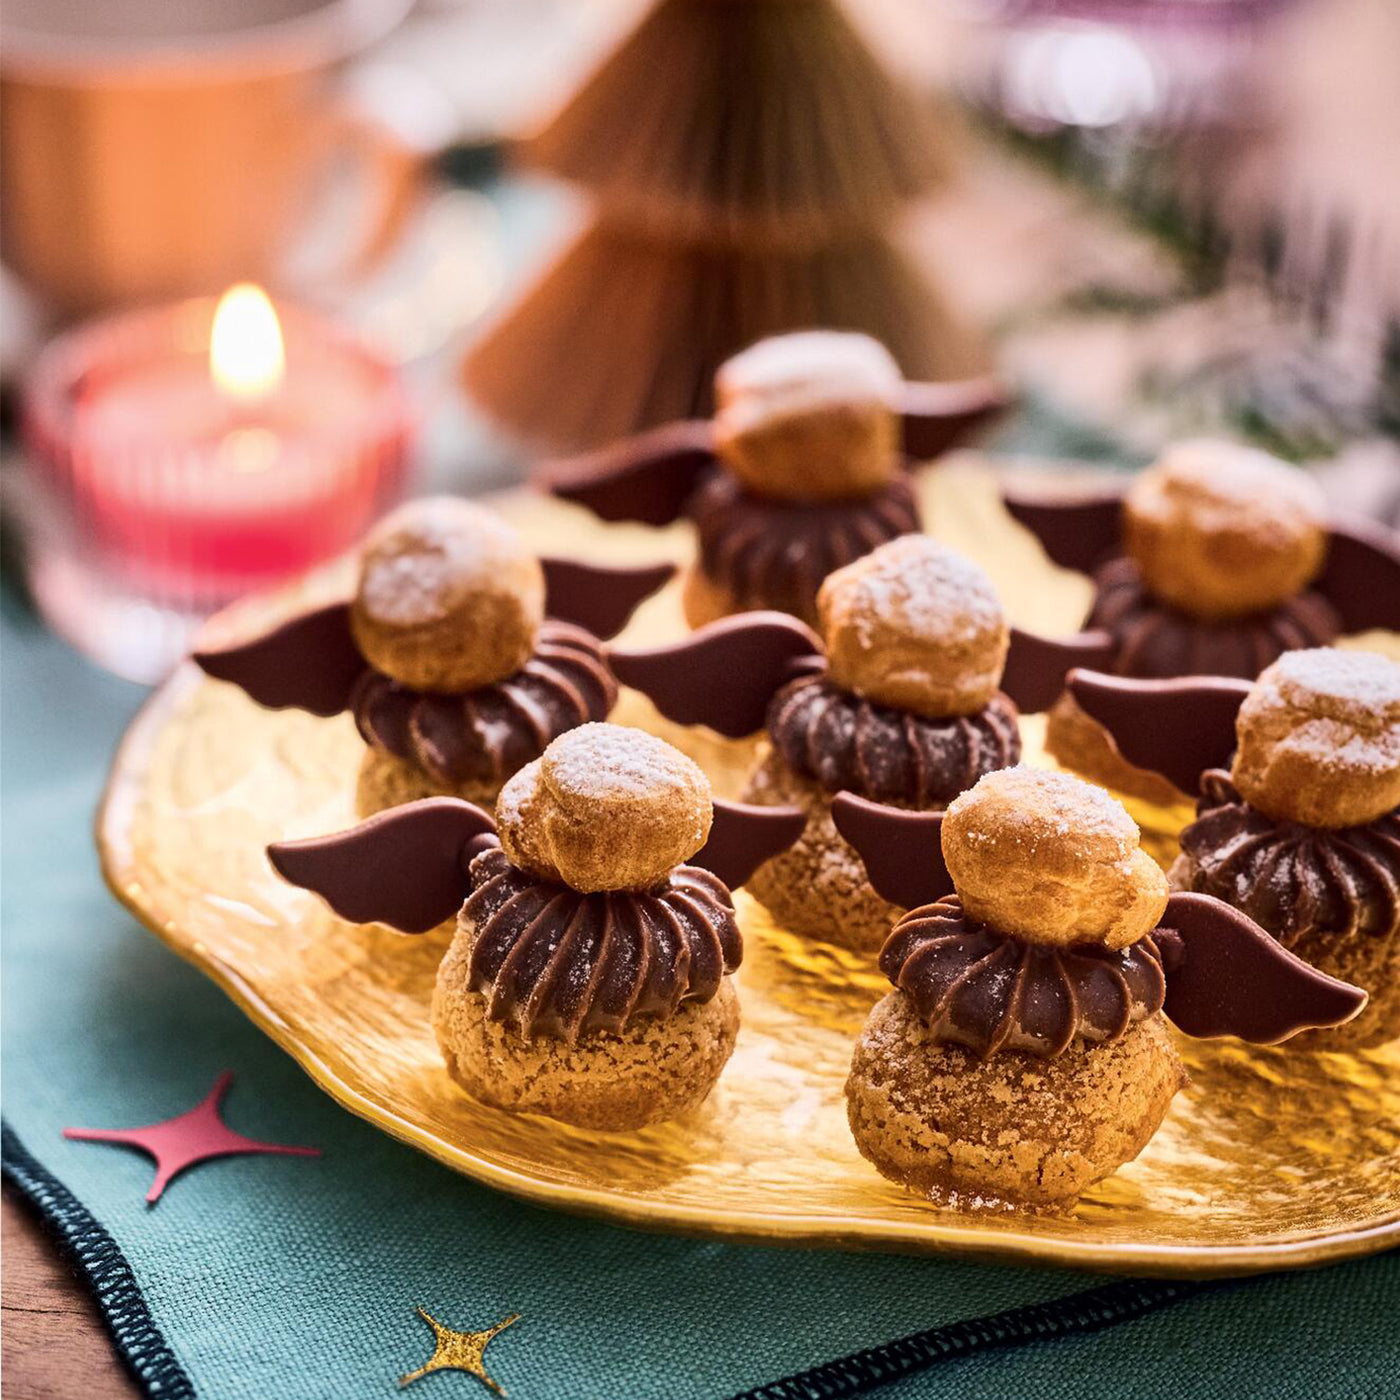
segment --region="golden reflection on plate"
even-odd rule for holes
[[[854,1038],[885,983],[856,956],[786,934],[740,893],[747,958],[737,977],[744,1018],[736,1052],[709,1101],[686,1120],[632,1134],[598,1135],[479,1106],[449,1081],[428,1026],[429,997],[446,935],[413,938],[339,922],[312,896],[278,881],[263,858],[268,841],[336,830],[350,823],[354,775],[363,750],[350,720],[261,711],[238,692],[185,666],[150,700],[122,744],[98,821],[104,873],[119,898],[172,948],[207,973],[339,1103],[401,1139],[482,1182],[539,1202],[653,1228],[774,1242],[978,1255],[1092,1269],[1202,1276],[1298,1266],[1379,1250],[1400,1240],[1400,1043],[1361,1056],[1182,1042],[1192,1080],[1141,1157],[1092,1190],[1069,1217],[964,1216],[936,1209],[883,1180],[858,1156],[846,1127],[842,1089]],[[963,468],[934,473],[924,484],[933,530],[990,566],[1015,621],[1061,632],[1077,626],[1087,598],[1086,581],[1054,569],[999,509],[986,475]],[[685,551],[684,533],[602,529],[569,509],[517,496],[504,505],[540,546],[619,559]],[[633,693],[616,716],[678,738],[710,768],[718,792],[736,792],[751,746],[669,726]],[[678,629],[674,588],[639,612],[630,636],[656,639]],[[225,631],[289,606],[290,593],[219,621]],[[1157,819],[1157,848],[1181,813],[1139,813]],[[1029,723],[1027,748],[1034,759],[1038,725]]]

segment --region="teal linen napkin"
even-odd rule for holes
[[[527,1206],[461,1178],[340,1110],[200,976],[135,925],[100,884],[90,825],[109,754],[140,693],[88,668],[6,600],[3,622],[3,1075],[7,1175],[79,1254],[125,1352],[151,1394],[231,1400],[389,1395],[433,1350],[418,1304],[453,1327],[479,1331],[513,1312],[522,1318],[490,1345],[486,1369],[518,1400],[596,1400],[600,1397],[834,1397],[880,1390],[886,1396],[1381,1396],[1400,1373],[1394,1320],[1400,1297],[1400,1255],[1222,1289],[898,1257],[742,1247],[645,1234]],[[321,1158],[243,1157],[208,1164],[177,1180],[153,1209],[142,1200],[153,1170],[143,1155],[61,1138],[63,1126],[124,1127],[160,1120],[193,1106],[226,1067],[238,1076],[225,1104],[229,1125],[254,1137],[321,1148]],[[425,1396],[486,1395],[476,1378],[446,1371],[414,1383]]]

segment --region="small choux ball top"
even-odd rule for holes
[[[1237,748],[1231,775],[1242,797],[1259,812],[1274,819],[1329,829],[1368,824],[1400,805],[1400,665],[1377,654],[1324,648],[1289,652],[1263,672],[1240,709],[1236,723]]]
[[[713,817],[710,783],[698,765],[662,740],[638,730],[605,723],[590,723],[570,731],[551,742],[542,757],[519,771],[501,790],[496,812],[499,835],[507,857],[515,866],[583,893],[653,889],[706,843]]]
[[[1103,790],[1071,775],[1019,766],[990,773],[949,806],[942,827],[942,855],[966,912],[1000,932],[1045,947],[1097,942],[1114,951],[1129,946],[1156,927],[1166,907],[1169,886],[1162,870],[1139,845],[1139,830],[1122,805]]]
[[[910,535],[893,540],[826,577],[816,601],[832,681],[840,687],[869,700],[934,718],[975,713],[986,705],[998,690],[1009,645],[1009,627],[994,587],[982,568],[926,536]]]
[[[545,603],[545,582],[541,565],[513,528],[484,508],[454,497],[415,500],[390,513],[370,532],[363,545],[359,581],[350,616],[355,641],[371,666],[407,687],[426,692],[459,693],[497,682],[519,670],[532,654]]]
[[[714,420],[716,451],[729,470],[753,493],[774,498],[816,502],[865,497],[889,483],[900,468],[900,423],[897,406],[903,378],[895,361],[884,347],[866,335],[814,330],[765,339],[723,363],[716,375],[717,408]]]
[[[1325,500],[1315,482],[1300,470],[1258,450],[1222,441],[1190,440],[1171,446],[1156,464],[1138,477],[1126,496],[1124,516],[1125,545],[1150,592],[1164,602],[1202,620],[1223,620],[1271,608],[1305,588],[1321,569],[1327,545]]]
[[[1124,542],[1150,593],[1182,611],[1205,620],[1224,620],[1271,608],[1306,588],[1320,570],[1327,547],[1326,504],[1317,484],[1297,468],[1254,448],[1204,439],[1176,443],[1133,483],[1124,502]]]

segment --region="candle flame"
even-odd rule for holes
[[[219,301],[212,325],[209,356],[210,372],[217,387],[230,398],[243,403],[256,402],[278,388],[284,376],[285,358],[281,328],[272,303],[262,289],[251,283],[240,283],[230,288]]]

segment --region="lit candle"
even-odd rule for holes
[[[215,304],[208,299],[119,317],[72,331],[45,350],[28,387],[26,421],[35,481],[46,506],[32,553],[31,577],[40,606],[60,630],[114,669],[145,678],[175,658],[195,620],[229,599],[297,573],[350,547],[380,510],[403,490],[410,433],[406,402],[395,371],[322,318],[291,308],[276,309],[260,288],[240,283]],[[157,643],[149,635],[154,614],[167,619]]]

